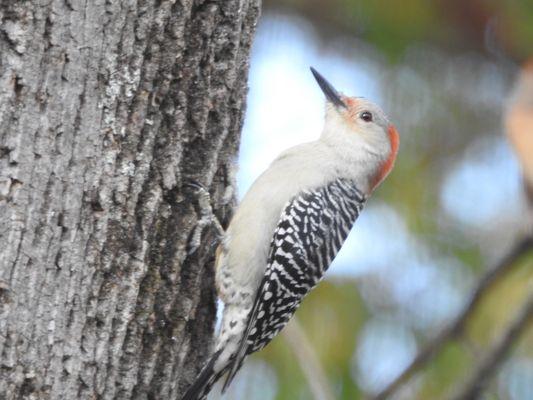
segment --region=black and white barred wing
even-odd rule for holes
[[[286,205],[272,239],[266,271],[253,306],[239,352],[235,356],[232,368],[225,386],[227,385],[239,368],[245,356],[263,348],[285,325],[293,314],[305,295],[320,281],[342,245],[359,214],[366,200],[364,196],[351,181],[339,179],[325,186],[311,191],[304,191]]]

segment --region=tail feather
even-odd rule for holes
[[[224,384],[222,388],[221,393],[224,394],[227,389],[242,366],[243,363],[245,358],[242,358],[238,363],[237,365],[233,364],[230,363],[226,369],[227,370],[229,370],[229,366],[232,366],[231,370],[228,374],[225,380]]]
[[[191,386],[186,392],[182,398],[182,400],[204,400],[209,392],[213,386],[222,376],[226,371],[226,367],[217,373],[214,369],[214,365],[217,360],[219,356],[221,351],[219,351],[213,355],[210,360],[202,370],[195,380]]]

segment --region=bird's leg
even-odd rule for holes
[[[194,189],[196,194],[200,211],[200,217],[194,230],[189,245],[189,254],[196,252],[200,245],[202,232],[206,226],[212,225],[215,229],[218,241],[222,240],[225,234],[224,230],[218,219],[214,214],[211,204],[211,198],[208,190],[200,183],[196,181],[190,181],[185,184]]]

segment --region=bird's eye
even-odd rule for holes
[[[371,122],[373,119],[373,114],[368,111],[364,111],[360,114],[360,118],[366,122]]]

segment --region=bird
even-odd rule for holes
[[[529,215],[528,218],[528,227],[533,234],[533,58],[530,58],[522,67],[508,101],[505,114],[505,130],[508,138],[514,149],[522,169],[524,183],[524,187],[527,198]]]
[[[312,66],[311,71],[326,99],[325,123],[320,137],[314,141],[297,145],[281,153],[252,185],[237,208],[216,251],[215,280],[218,295],[224,304],[222,319],[213,354],[184,395],[181,400],[204,400],[215,382],[226,375],[222,391],[226,390],[248,355],[260,350],[272,340],[288,322],[305,296],[319,283],[342,245],[369,197],[393,169],[399,146],[399,133],[380,107],[363,97],[349,97],[339,92]]]

